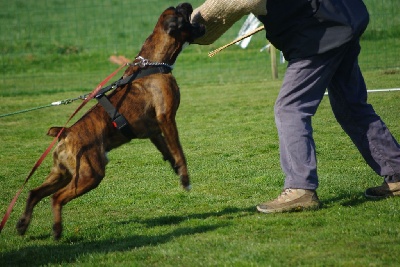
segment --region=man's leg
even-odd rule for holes
[[[370,167],[379,175],[384,176],[388,176],[400,173],[400,147],[382,120],[375,112],[372,106],[367,103],[367,89],[357,61],[357,57],[360,50],[358,42],[353,42],[342,63],[333,77],[331,82],[328,87],[329,97],[334,115],[344,130],[350,137]]]
[[[398,143],[392,135],[386,125],[376,113],[371,105],[367,103],[367,89],[357,61],[360,48],[358,40],[349,44],[350,48],[347,53],[328,87],[329,97],[333,111],[337,120],[356,146],[368,164],[377,174],[385,177],[385,182],[382,186],[373,189],[374,192],[367,190],[366,195],[372,197],[385,197],[400,194],[400,147]],[[399,183],[398,186],[392,183]],[[390,182],[390,185],[385,184]]]
[[[317,165],[312,125],[311,121],[335,72],[341,61],[345,52],[345,47],[327,53],[302,60],[289,63],[285,76],[284,81],[275,105],[275,119],[279,136],[281,164],[283,170],[286,176],[284,188],[297,188],[315,190],[318,186]]]
[[[317,164],[311,119],[315,113],[323,97],[324,93],[343,57],[346,51],[346,47],[344,46],[327,53],[300,60],[291,61],[288,66],[282,87],[275,105],[275,119],[279,135],[281,166],[286,176],[283,192],[277,199],[258,205],[257,209],[262,212],[268,213],[273,212],[277,212],[302,208],[311,208],[319,206],[319,201],[315,191],[318,187]]]

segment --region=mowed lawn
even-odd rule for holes
[[[17,236],[14,226],[23,208],[28,189],[40,184],[49,170],[52,158],[47,158],[26,187],[0,237],[1,257],[2,266],[23,265],[74,265],[189,266],[243,266],[288,265],[395,266],[398,262],[400,234],[398,225],[400,199],[390,199],[379,201],[367,201],[363,196],[364,189],[381,183],[381,179],[370,170],[333,118],[328,101],[324,99],[314,121],[321,185],[318,191],[324,206],[321,210],[310,212],[267,215],[256,213],[255,204],[278,196],[284,179],[279,166],[277,137],[273,119],[273,105],[279,82],[270,81],[262,83],[206,86],[182,86],[182,103],[177,117],[181,139],[187,158],[193,185],[191,193],[183,192],[176,177],[149,141],[135,140],[109,154],[110,162],[107,168],[107,176],[97,189],[69,203],[64,209],[64,237],[58,242],[53,241],[51,234],[52,218],[48,197],[37,205],[30,228],[24,237]],[[52,108],[1,119],[0,185],[2,190],[0,201],[3,212],[36,160],[52,140],[44,135],[49,125],[62,125],[77,104]],[[400,136],[400,128],[398,122],[400,92],[370,93],[370,100],[398,139]],[[36,103],[45,103],[50,98],[46,93],[29,97]],[[22,100],[4,97],[3,104],[11,107],[20,105]],[[58,100],[68,97],[68,93],[57,93],[51,96]],[[386,75],[379,72],[366,74],[384,79]]]
[[[279,65],[279,79],[272,80],[268,53],[258,51],[265,43],[262,34],[255,36],[249,48],[244,51],[234,45],[212,59],[207,58],[207,52],[233,39],[238,31],[232,31],[218,43],[209,47],[190,46],[180,55],[174,71],[181,88],[181,103],[177,116],[181,142],[187,158],[193,189],[187,193],[180,188],[179,180],[149,140],[136,140],[110,152],[106,176],[98,188],[66,205],[63,210],[64,230],[62,240],[54,241],[52,237],[52,218],[50,198],[46,198],[35,207],[33,221],[25,236],[18,236],[15,225],[24,208],[24,204],[29,190],[41,184],[50,170],[52,159],[49,155],[25,187],[0,237],[0,266],[300,266],[398,266],[400,245],[400,198],[371,201],[365,199],[363,193],[366,188],[378,185],[383,181],[365,163],[354,146],[334,119],[328,99],[324,98],[313,121],[319,166],[320,186],[318,193],[323,205],[321,210],[267,215],[258,213],[255,208],[258,203],[274,198],[281,192],[284,178],[279,165],[278,139],[273,116],[273,107],[283,76],[285,64]],[[89,92],[107,75],[118,67],[107,60],[115,51],[106,47],[82,49],[77,52],[59,50],[39,51],[40,47],[30,48],[32,59],[16,42],[7,46],[8,51],[1,57],[3,69],[0,87],[0,115],[46,104],[59,100],[73,98]],[[0,214],[1,218],[32,167],[53,139],[45,135],[49,126],[62,126],[81,102],[77,101],[69,105],[47,108],[0,118]],[[369,100],[396,138],[400,141],[400,91],[369,93]],[[368,89],[400,88],[400,71],[398,67],[369,68],[370,58],[361,58]],[[147,33],[131,47],[116,51],[132,58],[154,25],[156,15],[141,23]],[[362,41],[363,51],[369,55],[382,40],[368,38]],[[77,10],[67,6],[61,16],[79,17]],[[394,58],[399,54],[397,46],[389,46],[389,57]],[[160,4],[151,6],[151,14],[162,12]],[[108,31],[95,29],[100,38],[106,39]],[[94,10],[104,12],[104,18],[111,9],[95,6]],[[122,29],[118,40],[129,38]],[[61,47],[75,47],[72,41]],[[32,35],[32,44],[41,42]],[[390,42],[398,43],[399,39],[390,37]],[[81,111],[74,120],[83,115]],[[66,27],[63,22],[58,27]]]

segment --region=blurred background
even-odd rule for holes
[[[63,91],[78,90],[84,92],[90,91],[108,74],[118,66],[111,62],[108,57],[121,55],[131,59],[135,57],[145,39],[151,32],[161,12],[168,7],[176,5],[182,1],[162,0],[88,0],[84,1],[76,0],[38,0],[34,1],[18,0],[8,1],[0,0],[0,96],[10,96],[38,91]],[[190,45],[179,57],[174,72],[181,84],[191,85],[209,83],[246,83],[250,81],[260,81],[272,79],[271,72],[270,55],[266,50],[260,51],[267,43],[263,32],[256,34],[245,49],[235,45],[218,54],[212,58],[208,58],[207,53],[235,39],[246,18],[244,17],[238,22],[214,44],[209,46]],[[360,65],[364,71],[378,69],[398,75],[400,52],[400,19],[398,15],[400,8],[400,0],[365,0],[371,16],[369,27],[362,39],[362,53],[360,57]],[[283,76],[286,64],[278,63],[279,79]],[[194,0],[190,2],[196,7],[204,1]],[[277,56],[279,62],[279,50]]]

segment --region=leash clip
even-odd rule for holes
[[[139,60],[140,61],[135,64],[136,65],[137,65],[142,68],[147,67],[145,66],[149,65],[149,60],[142,57],[143,56],[139,56],[135,58]]]

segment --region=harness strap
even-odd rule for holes
[[[134,139],[135,135],[130,128],[128,123],[124,116],[117,111],[117,110],[109,100],[107,96],[105,95],[101,95],[101,96],[96,98],[99,103],[105,110],[112,120],[113,122],[113,126],[119,130],[120,130],[122,134],[126,137],[130,139]]]
[[[133,74],[126,77],[120,79],[111,85],[101,89],[96,96],[98,102],[105,110],[112,120],[113,126],[119,130],[125,137],[132,140],[136,136],[132,131],[128,122],[124,116],[118,112],[118,111],[110,101],[105,93],[111,90],[125,85],[130,83],[134,80],[153,74],[162,73],[166,74],[171,72],[171,67],[160,65],[162,66],[152,66],[145,69],[141,69]]]
[[[136,72],[124,78],[120,78],[119,80],[108,86],[101,89],[96,96],[96,98],[103,94],[107,93],[109,91],[125,85],[131,83],[133,80],[141,78],[149,75],[158,73],[162,73],[166,74],[171,72],[171,68],[167,66],[161,65],[159,66],[154,66],[148,67],[144,69],[140,69]]]

